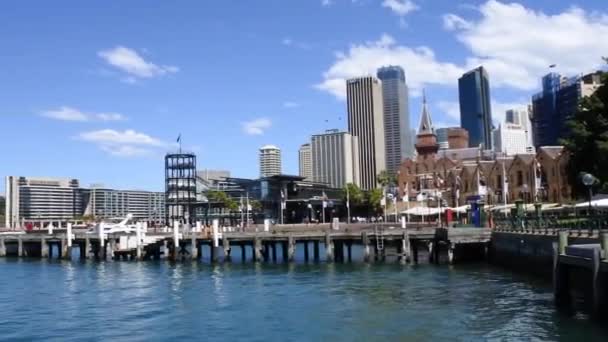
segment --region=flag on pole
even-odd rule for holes
[[[176,142],[179,143],[181,142],[181,133],[180,133],[177,138]]]

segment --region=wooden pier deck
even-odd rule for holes
[[[447,251],[450,262],[454,261],[453,252],[457,245],[479,244],[484,245],[490,241],[491,233],[490,229],[474,228],[443,228],[411,225],[406,230],[395,224],[342,224],[337,230],[328,225],[312,225],[274,226],[267,231],[260,231],[264,227],[251,228],[242,232],[220,232],[216,238],[208,231],[196,232],[180,229],[177,240],[171,229],[166,232],[155,232],[151,230],[141,236],[139,244],[134,234],[117,233],[108,234],[101,239],[97,233],[74,230],[70,241],[66,230],[54,230],[51,235],[47,231],[23,232],[0,232],[0,257],[6,256],[72,259],[73,248],[79,249],[80,258],[103,260],[110,258],[117,260],[131,259],[138,260],[169,258],[175,260],[200,259],[202,247],[206,245],[210,248],[212,261],[230,261],[232,247],[239,246],[242,252],[241,258],[245,261],[245,248],[251,249],[252,261],[277,261],[277,246],[281,246],[282,261],[294,261],[295,245],[305,243],[305,257],[318,261],[341,262],[351,260],[351,250],[353,245],[363,246],[365,260],[383,260],[387,255],[398,256],[401,261],[417,262],[418,248],[428,249],[429,253],[435,260],[439,259],[438,254],[442,248]],[[320,254],[320,245],[325,253],[324,258]],[[314,248],[309,257],[309,244]]]

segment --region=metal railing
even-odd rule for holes
[[[496,230],[501,231],[532,232],[539,232],[550,233],[556,230],[561,229],[575,230],[581,232],[586,231],[590,233],[601,230],[608,230],[608,215],[546,215],[529,214],[519,216],[515,215],[503,217],[494,218],[493,222]]]

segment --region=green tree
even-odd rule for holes
[[[396,184],[396,177],[392,175],[388,172],[388,171],[384,170],[377,175],[377,182],[383,187],[385,187]]]
[[[602,84],[593,95],[581,99],[576,113],[565,123],[569,130],[569,135],[560,142],[566,147],[570,157],[568,167],[569,180],[576,194],[584,195],[586,190],[580,179],[580,173],[587,172],[593,174],[599,181],[599,185],[603,191],[608,191],[608,145],[608,73],[603,73],[602,78]]]
[[[353,206],[358,206],[364,203],[365,197],[363,192],[357,185],[349,182],[343,190],[343,197],[346,202],[347,198],[347,191],[350,201],[351,208]]]
[[[374,215],[380,214],[382,210],[381,201],[382,197],[383,199],[383,193],[382,189],[376,188],[366,193],[367,200],[367,204],[371,210]]]
[[[238,205],[237,201],[228,196],[225,192],[221,191],[212,190],[207,192],[206,196],[209,201],[219,203],[225,208],[232,211],[238,210]]]

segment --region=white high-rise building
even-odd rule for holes
[[[503,153],[508,156],[528,153],[529,146],[527,142],[527,136],[522,126],[507,123],[505,124],[501,124],[493,133],[495,152]]]
[[[273,145],[265,145],[259,149],[260,176],[261,178],[268,177],[281,174],[281,150],[277,147]]]
[[[530,118],[531,106],[525,107],[527,108],[511,109],[506,111],[505,120],[507,124],[519,125],[525,131],[526,135],[526,140],[528,147],[534,147],[533,137],[532,126]]]
[[[325,183],[335,188],[343,188],[346,184],[351,183],[359,185],[359,175],[360,167],[357,138],[346,132],[340,132],[337,129],[333,130],[329,130],[322,134],[313,135],[311,141],[312,160],[313,170],[313,181]]]
[[[299,175],[307,180],[312,180],[313,177],[312,155],[311,144],[309,143],[301,145],[299,152]]]
[[[346,80],[347,91],[348,131],[351,135],[358,137],[358,144],[360,167],[360,187],[364,190],[370,190],[377,187],[377,176],[381,171],[386,170],[386,159],[383,104],[382,91],[380,81],[374,77],[370,76]]]

